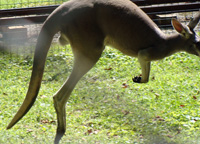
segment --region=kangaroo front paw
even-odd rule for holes
[[[137,77],[132,78],[133,82],[137,83],[141,83],[142,78],[139,76],[135,76]]]

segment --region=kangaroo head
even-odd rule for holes
[[[172,19],[172,24],[174,28],[182,37],[185,41],[185,43],[183,44],[185,48],[185,51],[191,54],[192,54],[196,55],[200,57],[200,37],[195,33],[194,29],[198,23],[200,19],[200,11],[199,13],[195,18],[190,21],[188,25],[184,25],[180,23],[180,22],[175,19]]]

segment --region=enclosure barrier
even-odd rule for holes
[[[34,24],[43,23],[49,14],[59,6],[60,5],[53,5],[51,6],[46,6],[30,8],[22,8],[14,9],[0,10],[0,26],[3,26],[8,25],[6,26],[15,25],[21,25]],[[176,13],[180,12],[184,12],[197,11],[200,9],[200,1],[198,0],[192,0],[188,1],[184,0],[131,0],[135,3],[144,11],[150,15],[161,14],[167,14],[176,12]],[[168,3],[167,4],[169,5],[162,5],[164,4]],[[20,16],[21,17],[16,17],[16,16]]]

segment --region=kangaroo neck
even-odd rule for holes
[[[177,52],[184,51],[185,51],[184,48],[184,41],[183,36],[182,38],[180,34],[172,34],[174,35],[166,36],[165,40],[165,44],[164,48],[166,49],[166,56],[169,56]]]

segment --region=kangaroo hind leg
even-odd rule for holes
[[[94,66],[99,59],[101,55],[104,48],[104,46],[96,48],[92,47],[84,49],[84,47],[76,47],[73,49],[74,57],[74,64],[73,69],[71,74],[67,80],[63,85],[59,91],[54,95],[54,105],[57,115],[57,131],[55,140],[55,144],[59,143],[60,140],[64,134],[66,130],[66,114],[65,107],[66,103],[69,98],[71,93],[75,86],[81,78],[84,75]]]

